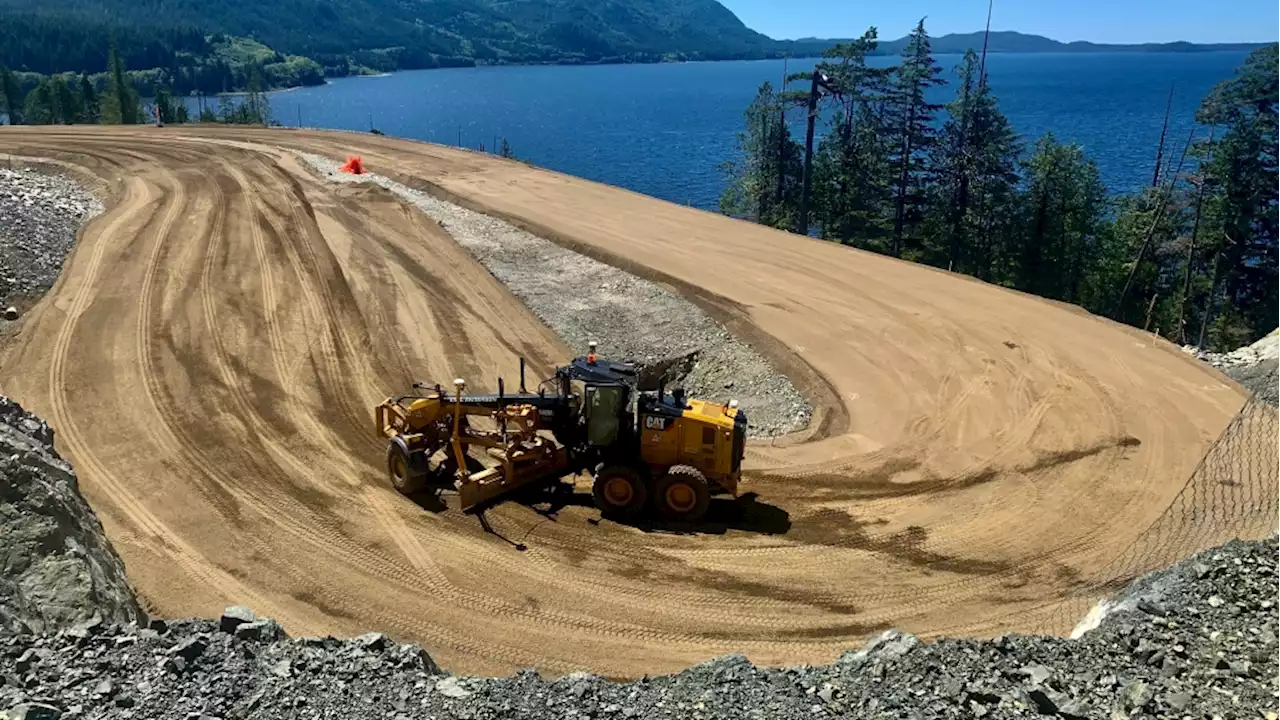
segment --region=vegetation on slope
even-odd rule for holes
[[[1207,128],[1194,140],[1164,150],[1151,187],[1139,195],[1114,197],[1102,184],[1096,164],[1077,146],[1062,144],[1049,133],[1025,149],[999,107],[978,55],[970,51],[957,69],[955,100],[941,108],[925,102],[923,88],[942,81],[923,22],[900,50],[901,63],[888,69],[869,67],[865,58],[879,50],[875,30],[827,51],[817,69],[828,77],[818,110],[823,122],[813,159],[811,198],[804,212],[804,146],[791,135],[785,114],[803,114],[811,76],[800,74],[804,92],[779,92],[766,82],[746,112],[740,160],[728,166],[732,181],[721,203],[724,212],[767,224],[972,275],[987,281],[1071,303],[1184,343],[1230,350],[1275,329],[1277,301],[1277,45],[1254,50],[1233,78],[1221,83],[1204,99],[1196,119]]]

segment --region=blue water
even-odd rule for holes
[[[706,63],[566,67],[495,67],[404,72],[386,76],[337,79],[324,86],[271,94],[274,118],[283,124],[368,131],[371,125],[389,135],[454,144],[491,149],[496,138],[506,137],[517,155],[542,166],[696,207],[715,208],[725,183],[721,165],[735,156],[735,139],[742,126],[742,114],[762,80],[780,83],[783,60]],[[1170,137],[1180,150],[1201,98],[1217,82],[1231,76],[1246,55],[1242,51],[1192,54],[991,55],[987,74],[1004,112],[1029,145],[1045,131],[1080,145],[1098,162],[1104,180],[1114,192],[1127,191],[1149,184],[1170,85],[1175,85]],[[938,56],[949,80],[960,56]],[[811,68],[814,60],[789,62],[792,72]],[[937,92],[938,103],[950,100],[954,90],[948,85]],[[893,59],[879,56],[873,62],[888,65]]]

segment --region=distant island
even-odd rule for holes
[[[11,70],[23,94],[54,74],[101,88],[105,84],[110,49],[113,45],[134,89],[148,97],[161,88],[178,95],[213,94],[245,90],[254,76],[267,89],[324,83],[325,78],[427,68],[507,64],[603,64],[813,57],[840,41],[836,39],[775,40],[745,26],[737,16],[715,0],[294,0],[287,2],[231,0],[0,0],[0,66]],[[1200,45],[1184,43],[1117,45],[1067,43],[1015,32],[991,33],[989,52],[1184,52],[1253,49],[1259,44]],[[933,40],[936,53],[959,53],[982,46],[982,33],[944,35]],[[880,43],[877,54],[897,54],[906,38]]]
[[[1180,53],[1216,51],[1251,51],[1272,43],[1230,43],[1200,44],[1184,42],[1129,44],[1107,44],[1078,41],[1065,43],[1042,36],[1011,31],[992,31],[987,39],[987,52],[992,53],[1090,53],[1115,52]],[[968,50],[981,50],[984,43],[984,32],[946,34],[931,39],[932,51],[938,54],[962,54]],[[790,41],[792,51],[807,55],[816,55],[835,44],[852,41],[852,39],[831,39],[806,38]],[[905,36],[896,40],[881,42],[873,55],[898,55],[907,44],[909,37]]]

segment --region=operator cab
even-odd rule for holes
[[[634,429],[634,390],[638,374],[635,365],[599,359],[596,355],[596,343],[590,342],[588,356],[576,358],[558,371],[563,394],[575,409],[579,426],[584,429],[586,445],[598,448],[613,448],[621,437],[631,434]]]

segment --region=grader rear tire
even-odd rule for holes
[[[655,503],[658,514],[665,519],[682,522],[695,522],[703,517],[710,506],[710,489],[706,477],[698,469],[685,465],[678,465],[671,467],[655,486]]]
[[[387,454],[387,467],[389,477],[394,488],[403,495],[412,495],[422,490],[426,483],[426,476],[415,472],[414,467],[407,451],[402,444],[394,441],[389,442]]]
[[[604,467],[596,473],[593,488],[593,496],[595,504],[605,517],[620,519],[633,518],[643,510],[647,502],[647,487],[644,479],[638,471],[631,467],[619,465]]]

